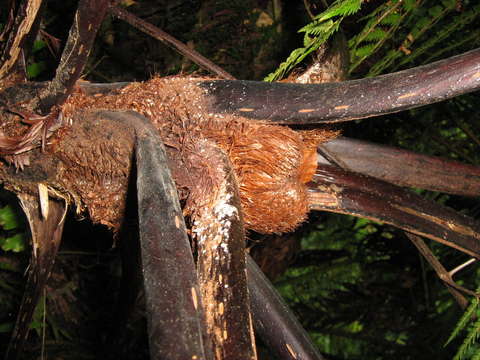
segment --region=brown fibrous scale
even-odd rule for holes
[[[201,195],[194,199],[188,195],[202,193],[191,189],[202,183],[202,177],[208,167],[216,164],[209,164],[209,159],[196,151],[196,142],[203,139],[214,143],[227,154],[235,173],[239,187],[244,220],[247,228],[264,233],[278,233],[290,231],[305,219],[308,209],[307,193],[305,184],[311,180],[316,168],[316,148],[318,144],[337,136],[337,131],[326,129],[307,131],[295,131],[287,127],[272,125],[265,122],[243,118],[236,115],[213,113],[211,109],[211,100],[199,85],[203,78],[177,77],[154,78],[146,82],[135,82],[110,94],[92,96],[78,90],[67,100],[62,109],[63,117],[72,118],[81,108],[82,111],[102,109],[120,111],[133,110],[149,118],[157,129],[166,146],[172,150],[176,157],[189,171],[184,171],[178,165],[172,172],[181,196],[187,203],[186,213],[193,212],[187,207],[202,206]],[[202,185],[208,191],[208,175]],[[101,153],[108,153],[108,149],[102,149]]]

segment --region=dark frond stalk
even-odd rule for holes
[[[286,360],[294,360],[298,359],[307,360],[320,360],[324,359],[312,343],[308,335],[296,319],[268,279],[265,276],[252,258],[247,254],[247,273],[250,298],[255,329],[263,341],[268,347],[279,359]]]
[[[420,154],[406,150],[343,137],[340,137],[321,144],[318,151],[330,162],[338,165],[344,169],[367,175],[401,186],[418,188],[466,196],[480,196],[480,168],[458,162]]]
[[[197,359],[210,359],[204,349],[204,333],[202,323],[202,311],[199,289],[193,257],[174,183],[171,177],[163,144],[156,131],[141,131],[137,132],[136,150],[138,209],[142,261],[146,302],[150,356],[153,360],[168,359],[174,360]]]
[[[463,296],[462,291],[467,293],[471,295],[476,295],[471,291],[465,289],[454,282],[450,274],[435,256],[425,243],[422,238],[416,235],[406,232],[405,234],[415,246],[421,254],[433,268],[437,274],[439,278],[443,281],[447,288],[458,304],[464,311],[468,305],[468,300]]]
[[[48,199],[48,189],[47,192],[39,191],[39,197],[23,193],[18,195],[22,207],[28,220],[30,227],[32,239],[32,251],[27,282],[26,283],[24,294],[11,340],[4,360],[14,360],[19,358],[24,343],[27,337],[31,320],[36,306],[40,298],[51,272],[61,239],[67,207],[66,202]]]
[[[282,124],[302,124],[331,123],[371,117],[414,108],[448,99],[480,88],[480,48],[469,52],[423,66],[381,76],[337,83],[311,84],[272,83],[250,81],[237,81],[227,80],[205,81],[198,84],[206,90],[212,100],[210,111],[218,113],[231,113],[257,119],[263,119]]]
[[[236,78],[194,50],[184,44],[159,28],[147,22],[124,9],[118,6],[115,6],[110,9],[110,13],[120,19],[128,23],[141,31],[166,44],[171,47],[190,60],[202,68],[224,79],[228,79],[232,80]]]
[[[97,32],[101,24],[108,9],[111,0],[80,0],[78,8],[75,15],[63,53],[54,78],[40,95],[41,100],[40,107],[43,112],[48,112],[53,105],[61,105],[71,93],[76,82],[80,77],[87,61]]]
[[[257,358],[254,341],[252,318],[251,320],[247,283],[245,257],[245,234],[237,183],[233,170],[227,157],[222,151],[207,142],[200,143],[199,152],[215,165],[207,169],[212,180],[207,189],[200,189],[200,193],[204,191],[203,202],[194,215],[193,232],[197,241],[197,248],[198,256],[197,265],[203,305],[206,318],[207,329],[213,346],[213,352],[216,360],[252,360]]]
[[[322,210],[351,215],[384,222],[409,232],[419,235],[455,248],[476,258],[480,258],[480,224],[474,220],[453,210],[432,201],[427,200],[412,192],[371,177],[346,171],[334,166],[320,164],[310,186],[310,209],[315,210]]]

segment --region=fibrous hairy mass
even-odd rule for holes
[[[202,191],[211,191],[213,183],[210,179],[216,165],[197,151],[197,142],[201,139],[211,141],[226,153],[231,163],[239,185],[241,203],[247,228],[264,233],[278,233],[292,230],[305,218],[308,208],[305,183],[311,180],[316,167],[316,146],[321,142],[336,136],[336,131],[323,129],[311,131],[295,131],[286,127],[270,125],[264,122],[251,120],[226,114],[210,113],[208,97],[203,89],[197,85],[203,79],[180,77],[156,78],[144,83],[133,83],[113,93],[105,95],[97,94],[93,96],[87,95],[80,90],[73,95],[63,107],[62,112],[65,117],[73,116],[78,109],[102,109],[120,111],[133,110],[149,118],[158,130],[163,141],[175,159],[172,163],[172,172],[182,197],[186,202],[186,214],[191,213],[195,207],[203,206],[202,201],[208,197],[202,195]]]

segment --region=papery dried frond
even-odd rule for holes
[[[2,132],[0,130],[0,155],[4,157],[8,162],[23,170],[24,166],[29,165],[28,156],[19,157],[19,155],[31,150],[41,145],[43,151],[45,147],[47,138],[60,126],[63,118],[62,117],[58,110],[55,110],[46,116],[29,116],[23,112],[13,111],[22,117],[22,121],[30,126],[26,132],[22,135],[16,136],[7,136]]]

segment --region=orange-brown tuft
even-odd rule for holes
[[[120,90],[116,94],[96,96],[87,96],[79,92],[70,97],[63,110],[64,116],[68,117],[80,108],[87,109],[134,110],[150,118],[157,128],[166,145],[179,150],[179,154],[185,154],[182,162],[191,167],[196,167],[191,159],[202,158],[191,153],[195,148],[195,141],[209,140],[215,143],[226,152],[233,166],[239,186],[242,207],[247,228],[264,233],[278,233],[291,231],[305,219],[308,209],[305,183],[311,180],[316,168],[316,148],[319,143],[337,136],[337,132],[329,130],[295,131],[287,127],[271,125],[257,121],[226,114],[210,114],[206,112],[209,99],[197,84],[201,79],[178,77],[156,78],[144,83],[134,83]],[[193,180],[180,177],[188,177],[189,173],[174,171],[175,180],[180,187],[187,188],[203,183],[201,179]],[[203,199],[189,199],[189,203],[201,204]],[[209,159],[202,159],[203,163]]]

